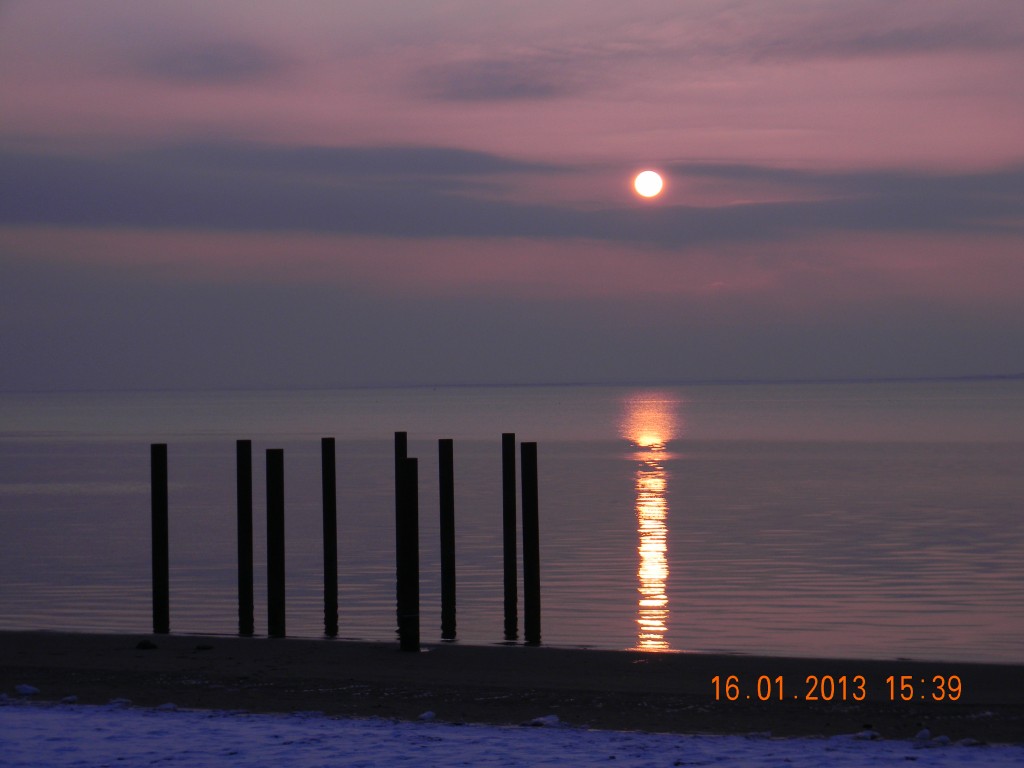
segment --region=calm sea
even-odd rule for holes
[[[440,639],[437,439],[455,438],[459,642],[490,643],[502,641],[501,432],[539,443],[543,642],[555,645],[873,658],[1024,662],[1024,381],[695,386],[652,388],[569,387],[394,389],[323,391],[0,395],[0,628],[146,632],[150,629],[149,442],[169,443],[172,632],[235,633],[235,439],[253,439],[257,631],[266,630],[264,448],[285,450],[287,617],[289,635],[316,637],[323,633],[319,437],[337,438],[340,624],[344,638],[395,639],[393,432],[408,431],[410,455],[420,458],[421,621],[425,643]]]

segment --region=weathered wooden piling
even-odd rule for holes
[[[238,617],[239,635],[244,636],[252,636],[255,632],[254,613],[253,562],[252,472],[252,444],[250,440],[236,440],[237,543],[238,579]]]
[[[401,515],[400,507],[401,503],[401,480],[403,469],[403,463],[408,457],[407,445],[408,445],[407,432],[397,430],[394,434],[394,474],[395,496],[395,531],[396,563],[398,562],[400,546],[399,539],[399,519]],[[400,599],[398,593],[398,583],[396,578],[396,607]],[[401,621],[396,608],[396,627]]]
[[[536,442],[523,442],[521,448],[522,509],[524,612],[524,637],[527,644],[539,646],[541,639],[541,625],[539,545],[539,520],[537,446]]]
[[[396,516],[398,511],[398,495],[400,484],[400,477],[402,469],[402,462],[408,458],[408,437],[406,432],[397,430],[394,434],[394,454],[395,476],[396,506]]]
[[[270,637],[284,637],[286,633],[285,610],[285,537],[284,514],[284,465],[282,449],[268,449],[266,453],[267,513],[267,583],[268,605],[268,633]]]
[[[326,637],[336,637],[338,633],[338,577],[337,554],[337,502],[335,456],[335,438],[321,438],[323,517],[324,594],[324,623]]]
[[[503,538],[504,592],[504,622],[505,640],[510,641],[518,639],[517,545],[516,540],[516,476],[515,433],[502,433]]]
[[[169,556],[167,444],[151,444],[151,556],[153,633],[158,634],[168,634],[170,630],[169,613]]]
[[[439,490],[440,524],[441,596],[441,635],[443,640],[454,640],[456,636],[456,579],[454,499],[454,462],[453,439],[439,439]]]
[[[398,631],[401,651],[420,651],[419,582],[418,522],[418,468],[416,458],[405,458],[399,466],[399,492],[397,501],[398,515],[396,522],[396,572]]]

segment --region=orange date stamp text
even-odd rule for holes
[[[812,675],[800,681],[781,675],[744,678],[738,675],[715,675],[711,681],[715,701],[780,701],[793,700],[813,702],[850,701],[857,702],[866,700],[870,696],[892,702],[935,701],[958,701],[963,693],[963,684],[959,675],[935,675],[931,676],[891,675],[882,680],[870,680],[864,675]]]

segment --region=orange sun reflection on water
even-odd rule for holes
[[[671,649],[666,638],[669,614],[669,605],[666,586],[668,576],[667,475],[664,465],[667,444],[679,429],[677,414],[679,399],[660,393],[644,393],[632,396],[625,401],[625,415],[622,425],[622,434],[638,448],[635,456],[639,463],[635,476],[636,510],[638,533],[638,568],[637,649],[648,651],[667,651]]]

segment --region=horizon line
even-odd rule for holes
[[[985,373],[933,376],[810,377],[778,378],[721,378],[648,381],[562,382],[459,382],[413,383],[337,384],[251,387],[241,386],[206,387],[173,387],[103,388],[0,389],[0,395],[55,394],[169,393],[174,392],[299,392],[390,389],[452,389],[596,387],[655,387],[722,386],[863,384],[948,382],[987,382],[1024,380],[1024,371],[1015,373]]]

